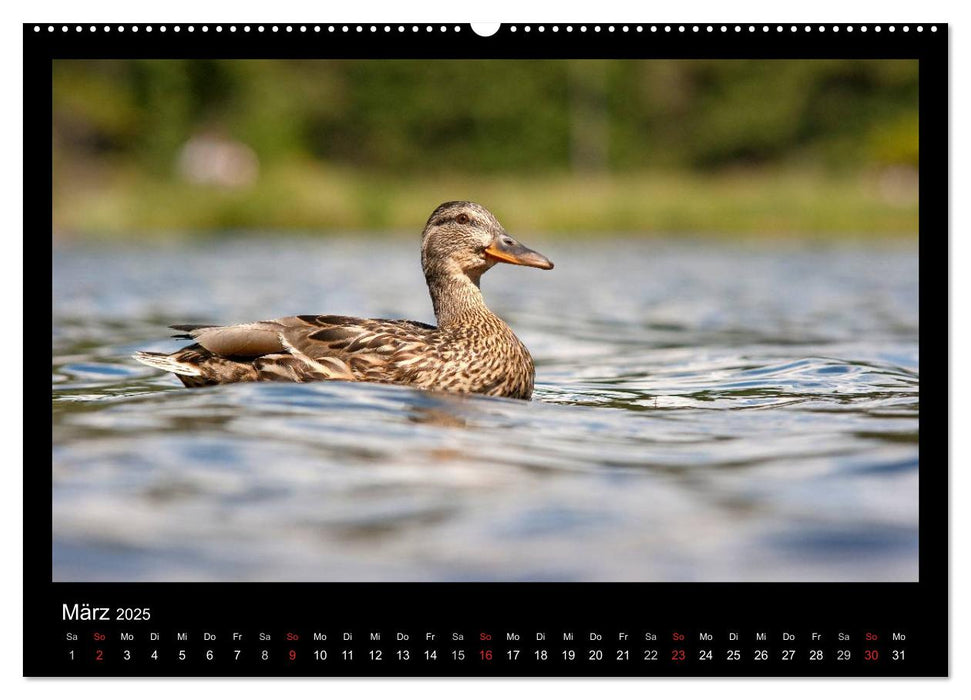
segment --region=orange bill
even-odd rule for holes
[[[528,248],[504,233],[495,239],[485,250],[486,256],[496,261],[545,269],[551,269],[555,266],[550,260],[541,254]]]

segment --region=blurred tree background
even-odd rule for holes
[[[134,236],[237,229],[321,231],[359,229],[416,231],[436,204],[449,199],[475,199],[494,210],[509,228],[567,232],[830,233],[917,234],[918,72],[917,61],[804,60],[800,61],[657,60],[649,61],[358,61],[148,60],[144,61],[55,61],[53,68],[53,201],[55,234]]]

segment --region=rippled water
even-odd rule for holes
[[[53,568],[55,580],[765,580],[917,580],[919,366],[916,244],[719,243],[708,241],[527,239],[558,265],[551,272],[500,266],[482,278],[486,299],[515,329],[537,359],[537,388],[533,402],[423,392],[402,387],[343,383],[233,385],[188,391],[174,378],[128,359],[136,349],[173,350],[185,342],[166,339],[168,323],[244,321],[302,313],[336,313],[433,321],[414,239],[250,239],[235,237],[207,243],[108,247],[56,244],[53,259]]]

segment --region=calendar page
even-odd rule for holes
[[[24,24],[25,260],[50,265],[52,365],[51,470],[25,459],[25,676],[947,676],[947,471],[943,457],[920,462],[920,306],[946,307],[948,180],[948,26],[944,24],[642,24]],[[925,407],[924,440],[947,445],[947,396],[934,396]],[[33,432],[40,407],[31,393],[24,408]],[[32,269],[24,297],[40,319]]]

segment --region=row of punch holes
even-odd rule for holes
[[[200,25],[174,26],[158,25],[157,31],[163,33],[170,31],[176,33],[185,32],[252,32],[347,33],[380,32],[435,32],[462,31],[462,25],[300,25]],[[526,26],[508,25],[510,33],[535,31],[541,33],[548,31],[572,33],[599,32],[700,33],[729,32],[740,33],[800,31],[796,25],[722,25],[576,25]],[[895,31],[910,32],[912,25],[802,25],[803,32],[867,32]],[[143,32],[151,33],[157,29],[151,25],[103,25],[87,25],[90,32]],[[72,25],[46,25],[47,32],[70,32]],[[74,32],[84,32],[82,25],[73,25]],[[914,30],[922,33],[925,29],[924,25],[915,25]],[[34,32],[43,32],[42,25],[34,25]],[[938,32],[938,27],[931,24],[930,32]],[[474,29],[476,34],[489,35]]]

